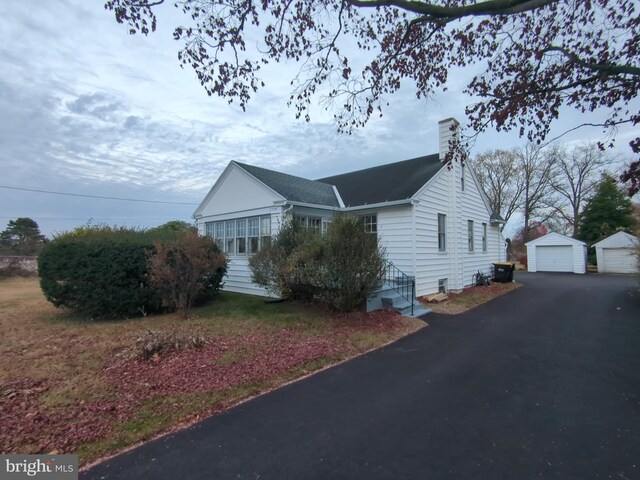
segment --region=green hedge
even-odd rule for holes
[[[148,273],[148,252],[155,252],[154,242],[173,241],[183,236],[185,232],[154,232],[100,226],[96,227],[83,227],[57,237],[45,246],[37,261],[41,287],[47,299],[56,306],[63,306],[91,317],[125,317],[163,311],[162,300],[157,288],[150,285]],[[217,278],[217,287],[209,291],[217,291],[221,278]]]

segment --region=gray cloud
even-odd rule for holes
[[[464,121],[464,108],[469,100],[456,89],[427,102],[418,100],[410,87],[388,99],[390,103],[382,118],[374,118],[367,127],[350,135],[337,135],[329,113],[316,108],[311,123],[294,120],[294,112],[286,107],[289,74],[296,71],[292,65],[274,65],[265,71],[265,82],[272,87],[253,98],[246,113],[222,100],[207,97],[191,71],[180,69],[176,59],[177,44],[171,39],[171,23],[180,23],[172,6],[164,6],[158,33],[147,37],[131,36],[98,4],[76,0],[37,3],[37,9],[21,0],[5,0],[0,25],[0,149],[0,168],[3,183],[26,188],[199,203],[229,161],[233,159],[310,178],[316,178],[437,152],[437,120],[452,115]],[[58,231],[86,222],[89,218],[121,224],[154,225],[173,218],[188,219],[195,206],[160,206],[19,193],[0,189],[0,226],[12,216],[42,218],[47,232]],[[523,143],[513,134],[486,134],[477,141],[476,152],[499,145],[506,148]],[[580,132],[566,140],[582,139],[585,135]],[[459,77],[453,85],[463,85]]]
[[[79,96],[74,100],[67,103],[67,108],[72,112],[81,115],[88,115],[106,121],[110,121],[117,117],[119,112],[123,109],[123,105],[120,101],[113,99],[108,95],[104,93],[93,93],[91,94],[83,94]]]

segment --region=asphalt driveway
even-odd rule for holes
[[[106,462],[80,475],[86,479],[419,479],[525,479],[542,478],[575,479],[608,478],[625,480],[640,478],[640,292],[634,277],[537,273],[516,275],[526,286],[459,316],[428,315],[430,327],[387,347],[261,397],[176,434],[164,437]]]

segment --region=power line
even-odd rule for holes
[[[169,220],[174,217],[103,217],[91,216],[91,215],[83,217],[43,217],[31,214],[29,215],[18,215],[0,216],[0,219],[14,219],[22,217],[27,217],[39,220],[73,221],[84,221],[88,220],[101,221],[111,221],[115,220],[124,221],[139,221],[137,220],[156,221]]]
[[[71,193],[51,191],[16,187],[0,185],[0,188],[23,191],[67,196],[91,198],[134,202],[147,203],[162,204],[185,205],[200,205],[197,203],[164,201],[135,199],[129,198],[116,197],[82,194]]]

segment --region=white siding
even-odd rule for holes
[[[456,193],[459,197],[461,205],[461,223],[464,229],[460,239],[462,256],[462,287],[471,286],[473,275],[479,271],[489,275],[493,273],[493,263],[502,261],[505,257],[504,250],[504,244],[498,226],[492,226],[490,222],[490,211],[485,203],[484,199],[472,170],[473,166],[469,160],[465,166],[465,189],[461,192],[460,181],[456,182]],[[467,221],[472,219],[474,230],[474,252],[469,252],[467,240]],[[485,253],[482,248],[482,223],[487,224],[487,249]],[[457,174],[461,174],[461,169],[458,164]]]
[[[285,200],[281,196],[272,191],[237,166],[230,164],[213,188],[199,213],[203,217],[240,212],[271,206],[277,201]]]
[[[380,243],[386,250],[387,259],[394,263],[395,266],[407,275],[415,275],[413,258],[412,227],[412,214],[410,205],[381,209],[373,213],[377,213],[377,227]],[[363,215],[368,213],[358,212],[358,215]]]
[[[417,297],[438,291],[438,280],[447,278],[449,287],[454,289],[451,269],[452,260],[456,244],[454,240],[458,230],[455,225],[454,218],[450,209],[448,189],[451,179],[451,172],[444,167],[432,180],[419,196],[417,204],[413,206],[415,219],[416,291]],[[438,248],[438,214],[446,214],[446,252],[440,252]]]
[[[504,242],[498,227],[490,224],[490,214],[471,169],[471,165],[467,163],[465,169],[465,188],[462,192],[461,183],[462,169],[460,163],[454,163],[451,169],[444,168],[432,179],[418,196],[418,202],[415,206],[416,252],[416,289],[419,296],[438,292],[438,280],[446,278],[449,290],[460,290],[472,284],[473,275],[479,270],[486,274],[492,274],[492,263],[504,260]],[[438,226],[437,219],[439,213],[447,215],[446,235],[446,252],[439,252],[438,247]],[[468,220],[473,220],[474,236],[474,251],[469,253],[468,236]],[[483,224],[487,224],[487,250],[483,251],[482,239],[483,233]]]
[[[229,265],[227,275],[224,279],[224,283],[223,290],[241,293],[264,296],[269,296],[268,292],[252,282],[251,279],[251,271],[248,264],[248,256],[229,256]]]

